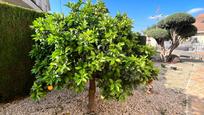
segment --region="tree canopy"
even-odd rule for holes
[[[195,18],[190,15],[191,14],[183,13],[176,13],[174,14],[173,14],[169,16],[168,16],[159,22],[158,25],[159,27],[168,29],[171,28],[178,28],[179,26],[182,27],[186,25],[189,25],[195,22]]]
[[[158,27],[171,31],[169,32],[172,33],[174,32],[179,36],[183,38],[191,37],[192,36],[196,34],[197,30],[197,28],[193,25],[191,24],[195,23],[195,18],[189,14],[185,13],[177,13],[173,14],[160,21],[157,25],[158,25]]]
[[[48,92],[47,86],[53,86],[48,89],[61,89],[65,86],[78,92],[83,91],[86,86],[87,82],[94,79],[97,83],[97,85],[100,89],[102,95],[106,98],[117,99],[123,99],[132,92],[133,89],[140,84],[146,84],[148,81],[153,79],[158,74],[158,70],[154,66],[152,62],[148,59],[152,54],[153,50],[146,47],[138,43],[140,36],[132,33],[132,20],[125,14],[118,14],[114,17],[111,17],[104,3],[100,1],[93,5],[91,1],[83,2],[80,0],[76,3],[69,2],[67,5],[71,10],[67,16],[60,14],[48,14],[43,18],[39,18],[33,22],[32,28],[36,31],[33,37],[35,43],[30,54],[35,61],[32,71],[36,78],[31,91],[33,99],[39,99]]]
[[[157,40],[163,39],[164,40],[168,40],[170,38],[170,34],[169,33],[166,29],[156,28],[151,28],[153,29],[149,29],[145,31],[145,33],[147,36],[155,38]]]

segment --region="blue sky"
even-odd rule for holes
[[[116,0],[104,0],[105,3],[109,10],[111,15],[115,16],[118,11],[122,13],[127,13],[130,18],[134,20],[134,27],[133,29],[140,32],[146,28],[157,22],[156,19],[178,12],[187,12],[193,15],[194,16],[196,16],[201,13],[204,13],[204,0],[122,0],[117,0],[117,3]],[[51,8],[51,12],[61,12],[67,14],[68,14],[69,10],[63,5],[65,4],[69,1],[77,1],[75,0],[50,0]]]

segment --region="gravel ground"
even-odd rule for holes
[[[169,89],[165,88],[164,84],[165,82],[164,71],[162,71],[159,76],[159,80],[153,82],[154,88],[152,94],[147,94],[141,90],[135,90],[132,96],[128,97],[125,101],[121,102],[100,100],[100,98],[97,98],[97,114],[100,115],[177,115],[185,115],[185,94],[183,94],[181,90]],[[75,92],[68,90],[61,91],[53,91],[49,93],[46,97],[39,102],[33,102],[29,97],[22,99],[16,100],[12,102],[4,104],[0,104],[0,115],[82,115],[87,113],[87,104],[88,100],[87,95],[87,91],[83,92],[84,93],[76,94]]]

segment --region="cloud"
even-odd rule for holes
[[[155,20],[163,19],[164,18],[168,16],[168,15],[159,14],[159,15],[152,16],[148,17],[148,19]]]
[[[194,8],[188,11],[187,12],[187,13],[192,14],[197,13],[203,11],[204,11],[204,8]]]

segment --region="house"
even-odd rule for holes
[[[45,11],[46,12],[50,10],[50,7],[49,0],[0,0],[0,2],[6,2],[20,6],[33,9],[40,11]]]
[[[196,38],[199,43],[203,43],[204,45],[204,14],[201,14],[196,17],[196,22],[194,24],[197,28],[198,29],[197,34],[192,38]]]

